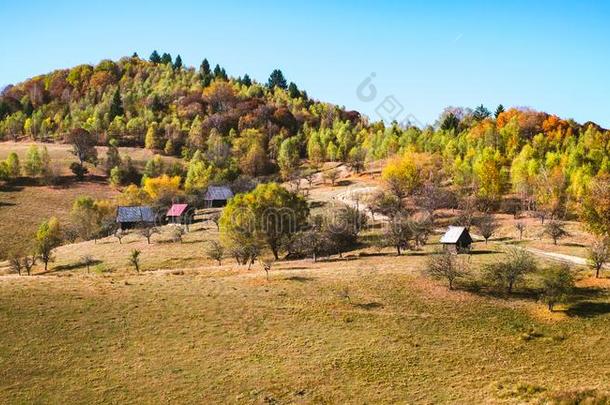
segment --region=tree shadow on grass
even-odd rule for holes
[[[476,255],[493,254],[498,254],[501,252],[491,250],[483,249],[481,250],[472,250],[468,253],[471,255]]]
[[[63,265],[56,266],[46,272],[42,273],[43,274],[50,274],[58,272],[68,271],[78,269],[86,269],[86,265],[80,262],[75,262],[77,263],[74,263]],[[101,260],[94,260],[90,263],[90,267],[96,266],[97,265],[103,263]]]
[[[566,314],[573,317],[590,318],[610,314],[610,303],[606,302],[598,302],[586,301],[584,302],[580,302],[573,305],[566,311]]]
[[[301,276],[290,276],[283,279],[289,281],[301,282],[301,283],[314,281],[315,279],[316,278]]]
[[[371,310],[381,308],[385,307],[384,306],[384,305],[378,302],[370,302],[366,303],[357,303],[353,304],[353,306],[359,308],[367,310]]]
[[[17,205],[16,203],[0,201],[0,207],[16,206]]]

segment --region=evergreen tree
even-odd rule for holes
[[[491,116],[491,112],[481,104],[481,105],[476,108],[473,113],[473,118],[478,121],[481,121]]]
[[[115,120],[113,119],[117,116],[122,116],[124,115],[124,111],[123,107],[119,88],[117,87],[116,91],[114,93],[112,101],[110,106],[109,113],[109,117],[110,121]]]
[[[204,59],[201,64],[200,67],[199,72],[203,87],[206,87],[210,85],[213,78],[209,63],[207,59]]]
[[[139,56],[137,52],[135,52],[132,54],[132,58],[139,58]]]
[[[268,81],[268,88],[272,89],[276,87],[280,87],[282,89],[286,89],[287,87],[286,79],[285,79],[283,74],[281,70],[277,69],[275,69],[271,74]]]
[[[288,89],[289,96],[292,98],[297,98],[300,96],[300,92],[297,86],[294,82],[290,82]]]
[[[156,64],[161,63],[161,58],[157,51],[155,49],[150,56],[149,59],[149,61]]]
[[[251,87],[252,83],[251,79],[248,74],[245,74],[242,80],[241,81],[242,84],[249,87],[250,85]]]
[[[210,69],[210,65],[207,59],[208,58],[204,58],[200,66],[200,74],[202,77],[210,75],[211,71]]]
[[[498,118],[500,114],[501,114],[506,111],[505,110],[504,106],[501,103],[497,108],[494,115],[496,119]]]
[[[459,127],[460,121],[454,113],[449,113],[443,120],[441,124],[440,129],[446,131],[453,130],[457,131],[458,127]]]
[[[166,64],[172,64],[172,58],[171,54],[167,53],[163,53],[162,57],[161,58],[161,63]]]
[[[178,54],[173,65],[174,70],[179,70],[182,68],[183,64],[182,60],[180,55]]]

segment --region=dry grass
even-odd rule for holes
[[[52,216],[56,216],[62,221],[67,221],[73,202],[77,197],[87,195],[96,198],[110,198],[118,193],[104,182],[80,182],[72,183],[67,187],[27,186],[17,186],[0,188],[0,243],[0,259],[5,258],[8,253],[14,250],[26,249],[32,243],[33,235],[40,223]]]
[[[442,284],[426,279],[419,273],[426,256],[381,255],[315,263],[308,261],[280,262],[273,267],[269,283],[258,267],[249,272],[230,263],[221,267],[206,265],[140,274],[124,272],[88,276],[81,271],[31,277],[6,277],[0,281],[0,391],[7,402],[57,402],[66,397],[76,402],[140,402],[283,403],[502,402],[522,403],[554,393],[584,388],[605,389],[608,380],[607,359],[610,354],[609,313],[576,313],[556,319],[539,319],[533,310],[541,306],[528,300],[495,298],[464,292],[448,292]],[[472,260],[491,260],[485,254]]]

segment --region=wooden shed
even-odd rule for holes
[[[170,208],[166,214],[166,217],[169,223],[187,225],[188,227],[189,219],[188,204],[173,204]]]
[[[155,218],[152,208],[148,206],[119,206],[117,209],[117,214],[116,221],[120,228],[121,229],[128,229],[140,226],[149,226],[154,224]]]
[[[450,226],[446,233],[442,237],[439,242],[447,249],[449,249],[457,253],[465,252],[469,251],[473,240],[466,227],[458,226]]]
[[[205,208],[222,207],[226,205],[229,199],[233,197],[234,195],[231,189],[227,186],[209,186],[205,194],[203,199]]]

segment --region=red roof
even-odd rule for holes
[[[166,216],[171,217],[175,217],[180,216],[183,214],[186,209],[188,205],[186,204],[173,204],[166,214]]]

